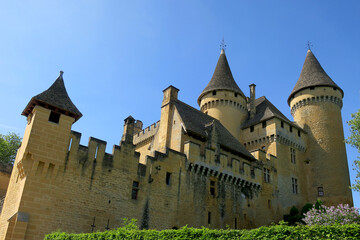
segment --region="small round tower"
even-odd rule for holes
[[[343,203],[353,204],[351,190],[349,189],[350,183],[349,173],[345,145],[341,111],[342,105],[343,91],[325,72],[311,50],[308,50],[307,54],[299,79],[296,84],[288,99],[288,103],[295,121],[298,124],[307,132],[307,141],[306,162],[308,162],[308,191],[309,201],[314,202],[319,198],[327,205],[336,205]]]
[[[241,126],[248,116],[248,114],[245,95],[238,86],[235,81],[231,72],[225,53],[224,49],[222,49],[213,75],[209,83],[202,92],[198,98],[198,102],[201,111],[219,120],[233,136],[239,139]]]

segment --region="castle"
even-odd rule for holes
[[[27,119],[27,125],[21,146],[18,150],[0,217],[0,239],[42,239],[45,234],[58,230],[73,232],[102,231],[118,227],[124,218],[136,218],[141,228],[169,229],[183,226],[221,228],[228,226],[235,229],[256,227],[281,220],[293,205],[299,208],[320,198],[327,206],[342,203],[352,204],[352,198],[341,114],[343,91],[326,73],[312,52],[308,50],[300,76],[287,100],[295,122],[288,119],[265,97],[255,98],[255,84],[250,85],[250,97],[246,96],[236,83],[232,75],[224,49],[222,49],[212,78],[198,98],[199,111],[178,99],[178,89],[170,85],[163,92],[160,121],[144,129],[142,122],[130,116],[125,119],[123,134],[119,145],[114,145],[111,154],[104,152],[107,142],[91,137],[87,146],[80,145],[81,133],[72,130],[72,124],[83,116],[70,99],[65,89],[62,71],[50,88],[32,98],[22,113]]]

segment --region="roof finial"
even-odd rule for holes
[[[313,47],[313,43],[312,45],[310,41],[307,41],[306,47],[304,48],[306,48],[310,51],[311,51],[311,47]]]
[[[64,72],[61,70],[60,71],[60,75],[58,76],[62,77]]]
[[[220,46],[221,52],[222,52],[226,50],[226,46],[227,46],[224,41],[224,37],[223,36]]]

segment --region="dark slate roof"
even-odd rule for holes
[[[216,119],[178,100],[173,102],[183,122],[185,128],[187,132],[191,132],[195,134],[204,138],[208,139],[208,135],[206,131],[206,126],[207,126],[215,121],[216,123],[216,128],[219,134],[219,142],[222,147],[226,149],[230,149],[230,150],[235,152],[240,155],[246,159],[250,160],[254,160],[254,158],[242,144]]]
[[[224,50],[221,50],[221,53],[219,58],[214,72],[212,77],[210,81],[198,98],[198,104],[200,104],[200,101],[203,95],[204,95],[215,90],[229,90],[239,94],[245,97],[244,93],[241,90],[236,83],[231,72],[226,56]]]
[[[74,117],[76,122],[82,115],[81,113],[75,106],[68,95],[65,87],[63,78],[62,76],[64,72],[60,71],[60,75],[55,81],[48,89],[32,98],[22,113],[22,115],[28,116],[31,112],[35,105],[40,105],[52,109],[56,110],[61,113]]]
[[[242,126],[242,129],[246,128],[264,121],[270,119],[274,117],[276,117],[299,129],[301,129],[299,126],[292,122],[284,115],[264,96],[261,97],[255,100],[256,114],[251,120],[249,116]]]
[[[320,64],[314,55],[311,50],[308,50],[300,76],[297,82],[288,99],[288,103],[290,106],[290,99],[298,92],[306,88],[320,86],[327,86],[336,88],[340,90],[342,94],[343,95],[344,95],[343,91],[327,74],[321,66]]]

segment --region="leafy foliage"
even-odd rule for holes
[[[353,119],[348,122],[348,123],[350,127],[350,131],[351,135],[346,139],[346,143],[350,144],[351,146],[356,148],[360,154],[360,108],[357,113],[350,115]],[[356,178],[355,180],[355,184],[352,185],[352,189],[356,190],[356,191],[360,192],[360,157],[358,156],[357,160],[354,160],[354,168],[357,172]]]
[[[5,135],[0,134],[0,162],[6,164],[12,164],[16,156],[17,150],[20,146],[22,140],[20,136],[18,134],[14,133],[7,133],[9,134]]]
[[[290,209],[290,214],[285,214],[283,217],[284,221],[288,224],[292,226],[296,226],[295,225],[300,223],[305,224],[305,223],[302,219],[304,218],[304,214],[314,207],[313,206],[313,205],[309,203],[308,203],[303,206],[301,213],[300,213],[298,209],[294,206]],[[316,203],[319,204],[319,202]],[[321,206],[321,201],[320,204]]]
[[[178,230],[164,230],[160,231],[154,230],[140,230],[132,225],[129,227],[125,226],[117,229],[104,232],[74,234],[70,234],[58,232],[50,234],[45,237],[45,240],[83,240],[128,239],[196,239],[242,239],[246,240],[261,239],[340,239],[360,239],[360,225],[358,224],[337,225],[321,226],[303,226],[305,225],[291,226],[281,224],[249,230],[216,229],[200,228],[200,229],[184,227]]]
[[[348,224],[355,223],[360,224],[360,216],[359,212],[357,208],[351,207],[347,204],[344,205],[340,203],[337,207],[333,206],[329,207],[325,206],[321,206],[319,209],[315,207],[309,211],[304,215],[306,217],[302,220],[308,225],[321,225],[344,224]]]

